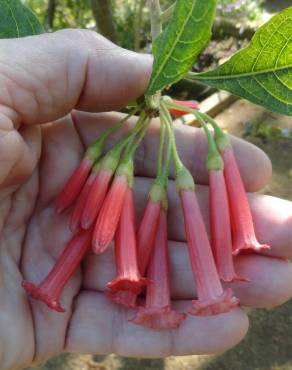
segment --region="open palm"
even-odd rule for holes
[[[1,41],[0,64],[0,200],[0,365],[2,369],[17,369],[37,361],[41,361],[65,350],[90,353],[117,353],[128,356],[153,357],[199,353],[212,353],[226,350],[242,339],[248,329],[248,320],[244,311],[238,308],[228,313],[211,317],[188,317],[179,329],[168,331],[149,330],[129,323],[134,311],[127,310],[108,301],[102,291],[115,274],[112,247],[102,256],[88,255],[82,267],[67,284],[60,301],[67,311],[62,314],[54,312],[38,301],[30,300],[20,286],[23,279],[38,283],[49,271],[71,236],[68,226],[70,210],[59,216],[54,210],[56,197],[81,158],[85,147],[107,127],[118,120],[119,113],[84,113],[112,110],[141,95],[145,89],[151,68],[151,59],[120,49],[94,33],[81,31],[63,31],[55,34]],[[257,307],[271,307],[284,302],[292,296],[292,269],[286,259],[292,257],[292,207],[290,202],[261,195],[251,195],[250,199],[257,233],[261,242],[269,243],[273,249],[265,255],[243,255],[236,259],[236,267],[241,275],[250,279],[250,283],[233,283],[232,287],[244,306]],[[171,286],[174,305],[185,308],[196,293],[188,257],[179,202],[172,181],[170,187],[169,231],[171,266]],[[178,125],[176,131],[181,157],[195,177],[201,207],[208,224],[208,198],[207,175],[205,168],[206,146],[202,131]],[[158,125],[154,122],[136,155],[136,172],[135,187],[137,214],[141,215],[155,169]],[[271,172],[270,163],[261,150],[234,138],[234,150],[248,191],[256,191],[266,184]],[[121,132],[111,138],[112,142],[117,141]]]

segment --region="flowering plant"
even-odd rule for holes
[[[60,303],[63,288],[90,249],[97,254],[102,254],[115,240],[116,277],[107,284],[107,297],[118,304],[133,308],[137,311],[131,321],[135,324],[157,329],[175,328],[181,324],[187,315],[209,316],[227,312],[238,305],[239,301],[230,288],[223,288],[221,281],[229,282],[237,280],[245,284],[246,278],[237,274],[233,262],[233,256],[243,252],[260,252],[271,247],[257,242],[251,214],[241,178],[229,139],[212,118],[200,112],[196,102],[180,102],[163,95],[163,90],[183,77],[227,90],[277,112],[292,115],[291,75],[292,67],[291,41],[291,7],[278,14],[265,25],[257,31],[249,46],[236,54],[228,61],[213,71],[195,74],[189,71],[196,57],[209,39],[216,6],[216,0],[177,0],[175,5],[163,12],[160,8],[159,0],[149,0],[151,19],[154,61],[152,73],[146,93],[130,110],[129,114],[97,138],[87,150],[79,166],[71,176],[56,202],[56,212],[71,211],[70,228],[74,234],[54,267],[39,285],[25,281],[21,284],[33,298],[41,300],[54,310],[61,312],[65,310]],[[169,282],[170,268],[168,261],[167,230],[167,190],[170,164],[174,166],[176,186],[183,212],[189,255],[197,291],[197,298],[184,313],[171,306]],[[171,116],[191,113],[196,117],[206,134],[208,145],[208,155],[206,162],[210,179],[210,212],[211,238],[209,238],[196,196],[194,180],[180,157],[175,138],[175,131]],[[133,194],[134,170],[134,155],[149,127],[151,117],[160,117],[160,143],[157,158],[157,171],[140,224],[136,231]],[[110,135],[115,134],[135,113],[139,113],[136,123],[116,145],[106,153],[105,144]],[[140,300],[146,286],[146,302]],[[30,13],[30,25],[37,22]]]

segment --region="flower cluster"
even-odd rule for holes
[[[270,247],[258,243],[255,235],[252,218],[244,188],[230,142],[213,120],[195,110],[197,106],[195,102],[182,103],[162,97],[159,108],[161,133],[157,165],[157,175],[149,192],[148,198],[140,224],[136,230],[135,211],[133,192],[134,173],[133,156],[147,130],[152,113],[148,109],[143,110],[135,126],[108,152],[104,154],[104,143],[113,132],[121,127],[137,110],[133,112],[103,134],[90,146],[80,164],[69,179],[58,199],[56,209],[60,213],[71,206],[70,228],[73,236],[47,277],[38,285],[24,281],[21,286],[34,298],[41,300],[51,308],[59,312],[65,312],[60,303],[60,297],[63,288],[90,249],[96,254],[102,254],[114,240],[116,277],[107,284],[106,296],[115,303],[134,309],[135,314],[131,321],[136,324],[151,328],[162,329],[177,328],[188,315],[207,316],[227,312],[239,304],[231,289],[224,289],[220,282],[247,281],[236,273],[232,257],[244,250],[259,251]],[[197,299],[193,300],[187,312],[179,312],[172,306],[171,301],[169,277],[171,273],[169,264],[167,230],[167,212],[168,208],[167,191],[169,164],[173,161],[176,174],[176,185],[183,211],[186,237],[189,255],[197,292]],[[209,171],[211,243],[209,239],[196,196],[194,181],[190,173],[180,160],[176,147],[171,115],[181,115],[183,111],[196,114],[205,131],[208,142],[207,167]],[[214,127],[214,136],[209,130],[208,123]],[[145,294],[145,300],[139,299]]]

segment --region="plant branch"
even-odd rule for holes
[[[171,6],[161,13],[160,18],[161,22],[164,23],[168,21],[171,17],[174,11],[176,5],[176,1],[175,3],[171,5]]]
[[[140,49],[141,35],[141,31],[143,20],[143,9],[145,5],[146,1],[147,0],[139,0],[141,1],[137,1],[136,6],[135,12],[134,29],[134,49],[135,51],[139,51]]]
[[[176,174],[177,173],[184,167],[178,153],[176,145],[173,127],[172,120],[165,103],[162,99],[161,101],[160,108],[161,115],[167,124],[168,125],[170,137],[169,138],[175,167]]]
[[[150,14],[151,28],[152,41],[154,41],[157,36],[162,32],[162,24],[160,18],[161,12],[160,1],[158,0],[148,0],[148,5],[150,10]]]
[[[157,171],[157,175],[159,176],[161,174],[162,168],[163,157],[165,140],[165,127],[164,122],[160,121],[160,134],[159,149],[158,154]]]

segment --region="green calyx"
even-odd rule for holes
[[[114,172],[118,165],[120,158],[120,156],[119,155],[115,155],[112,153],[108,153],[102,160],[102,161],[100,165],[100,170],[109,170],[113,172]]]
[[[152,202],[159,203],[160,203],[164,210],[167,210],[168,206],[167,196],[167,192],[165,186],[156,181],[155,181],[152,186],[149,193],[149,198],[150,198]]]
[[[209,171],[212,170],[223,170],[224,166],[224,163],[217,148],[214,137],[213,136],[206,125],[202,119],[201,123],[207,138],[208,144],[208,150],[207,167]]]
[[[120,142],[107,153],[104,157],[101,162],[100,169],[103,170],[110,170],[113,172],[115,171],[119,163],[122,151],[127,143],[127,139]]]
[[[217,149],[214,151],[209,151],[208,155],[207,164],[208,170],[223,170],[224,168],[224,164],[223,160],[220,155]]]
[[[214,130],[214,137],[216,145],[218,149],[221,153],[226,149],[228,149],[232,148],[232,146],[229,137],[227,136],[216,122],[216,121],[206,114],[199,112],[199,116],[211,124]]]
[[[223,152],[227,149],[231,149],[232,147],[231,143],[228,137],[223,131],[215,129],[215,141],[218,149],[221,153]]]
[[[199,114],[198,118],[204,131],[205,132],[208,144],[208,149],[207,166],[208,170],[223,170],[224,166],[224,163],[221,157],[216,144],[215,139],[213,136],[204,120],[207,117],[203,117]]]
[[[92,169],[92,173],[95,174],[96,174],[100,171],[101,167],[102,161],[99,161],[95,163]]]
[[[131,187],[133,186],[134,174],[133,176],[134,170],[134,166],[133,161],[131,158],[130,160],[122,161],[121,162],[118,167],[116,172],[116,176],[126,176],[128,181],[129,187]]]
[[[86,154],[87,157],[95,161],[100,158],[104,149],[104,147],[105,139],[102,137],[99,139],[87,149]]]
[[[175,180],[177,191],[179,192],[183,190],[189,190],[194,191],[195,189],[195,184],[193,178],[191,174],[187,169],[187,168],[183,166],[177,171],[176,176],[176,180]]]

